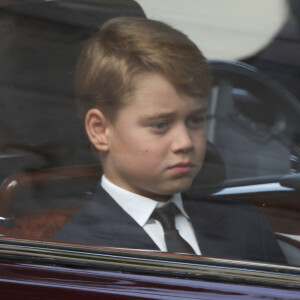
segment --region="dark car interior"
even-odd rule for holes
[[[1,100],[0,119],[2,129],[0,135],[0,180],[6,179],[7,175],[44,168],[96,163],[96,160],[92,154],[81,124],[77,116],[74,91],[74,76],[76,61],[83,43],[105,20],[118,16],[144,16],[142,9],[133,1],[97,1],[97,5],[90,2],[85,5],[65,2],[51,2],[47,2],[19,5],[7,7],[0,10],[1,24],[1,52],[0,61],[1,67],[0,82]]]

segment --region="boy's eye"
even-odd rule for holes
[[[155,123],[151,125],[155,128],[162,129],[166,127],[167,125],[167,123],[165,122],[157,122],[159,123]]]
[[[154,129],[160,131],[166,130],[167,129],[169,125],[168,122],[164,121],[161,121],[153,123],[152,122],[151,127]]]
[[[205,117],[201,115],[202,116],[194,116],[188,119],[188,126],[192,127],[193,128],[198,128],[203,127],[205,121]]]

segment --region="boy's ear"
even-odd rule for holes
[[[100,110],[94,108],[94,109],[89,110],[86,115],[85,121],[85,125],[86,131],[91,142],[97,150],[104,152],[105,152],[109,150],[108,139],[108,127],[109,123],[107,119],[104,115]]]

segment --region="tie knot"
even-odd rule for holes
[[[152,217],[160,222],[164,230],[164,236],[166,244],[167,250],[174,253],[188,253],[195,254],[193,249],[180,235],[178,231],[175,226],[175,216],[181,213],[177,206],[171,202],[162,207],[156,208],[152,214]]]
[[[164,230],[167,231],[165,230],[175,229],[175,216],[179,214],[180,214],[180,212],[176,205],[173,203],[171,202],[166,205],[155,209],[153,213],[152,212],[152,217],[157,220],[161,223]]]

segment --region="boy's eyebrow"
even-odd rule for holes
[[[196,113],[194,114],[201,113],[206,113],[207,111],[207,107],[206,106],[202,107],[192,112],[192,114]]]
[[[141,116],[141,119],[146,120],[153,120],[161,118],[170,118],[174,116],[176,114],[174,113],[155,113],[153,114],[146,114]]]
[[[169,118],[174,116],[176,114],[172,112],[168,112],[170,113],[162,113],[146,114],[140,117],[142,118],[140,119],[153,120],[161,118]],[[206,107],[202,107],[202,108],[197,109],[193,111],[190,113],[191,115],[203,113],[206,113],[207,111]]]

